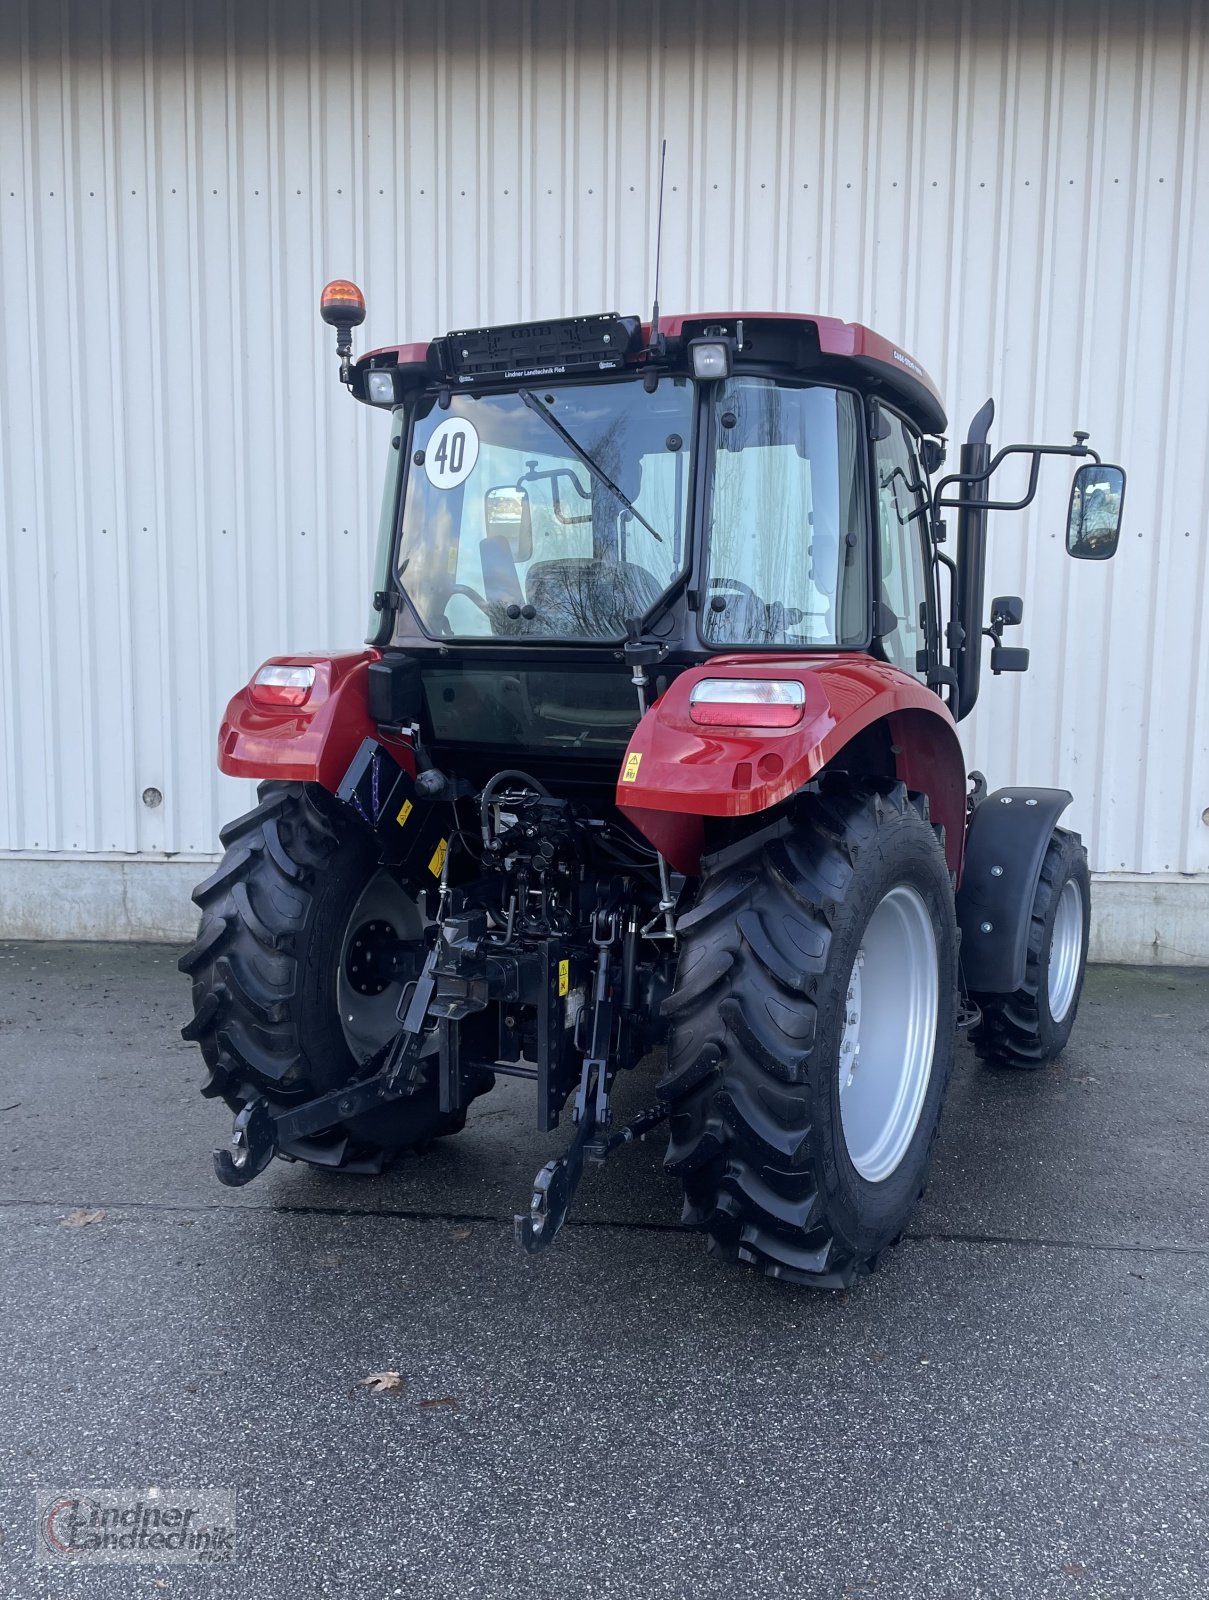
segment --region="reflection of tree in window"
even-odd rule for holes
[[[838,617],[844,573],[841,558],[855,493],[856,443],[851,397],[820,386],[787,387],[754,378],[732,384],[717,400],[718,440],[710,519],[709,598],[726,602],[723,610],[706,607],[703,625],[706,636],[720,642],[809,644],[836,643],[841,631]],[[728,589],[728,579],[743,587]]]
[[[477,468],[461,489],[441,492],[414,470],[408,476],[400,554],[400,578],[427,627],[439,635],[616,638],[629,618],[647,611],[682,564],[692,454],[683,443],[691,437],[693,388],[665,378],[652,395],[637,380],[597,385],[568,385],[534,393],[569,436],[660,535],[656,538],[597,477],[554,427],[515,394],[453,397],[452,412],[474,422],[480,441]],[[484,566],[487,531],[483,497],[488,490],[518,486],[527,494],[532,537],[523,553],[514,545],[502,560],[497,546]],[[436,408],[417,418],[413,446],[421,450],[442,416]],[[508,587],[513,594],[538,615],[508,617]],[[675,433],[679,449],[671,452],[666,441]]]
[[[882,411],[888,434],[875,442],[875,464],[877,476],[880,565],[879,627],[881,651],[894,666],[923,677],[918,665],[919,654],[926,647],[926,635],[920,612],[929,588],[921,543],[920,511],[922,507],[921,471],[910,439],[897,415]]]

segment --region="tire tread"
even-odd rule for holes
[[[698,904],[678,920],[682,968],[664,1011],[672,1022],[667,1068],[658,1090],[671,1107],[666,1167],[684,1183],[683,1224],[707,1232],[712,1252],[750,1264],[770,1276],[822,1287],[841,1287],[871,1270],[879,1252],[838,1236],[821,1195],[808,1096],[814,1074],[820,982],[828,971],[831,947],[862,852],[879,848],[879,833],[889,822],[908,823],[942,865],[944,854],[926,814],[900,784],[839,786],[803,799],[794,828],[776,827],[712,859]]]
[[[331,796],[313,785],[262,784],[258,805],[220,830],[225,857],[192,894],[202,913],[197,937],[177,964],[192,980],[193,1015],[181,1030],[184,1039],[198,1044],[210,1075],[202,1093],[220,1097],[235,1111],[257,1095],[280,1107],[325,1091],[330,1085],[308,1057],[297,1011],[304,983],[315,983],[307,941],[323,895],[338,887],[339,876],[367,859],[359,823]],[[334,1129],[298,1149],[299,1158],[356,1171],[379,1170],[390,1150]],[[465,1111],[443,1117],[435,1113],[435,1086],[425,1083],[424,1103],[415,1102],[421,1141],[455,1131],[465,1122]],[[352,856],[341,852],[356,843]]]

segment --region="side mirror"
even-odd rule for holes
[[[990,666],[993,674],[998,675],[1003,672],[1023,672],[1028,670],[1030,655],[1028,648],[1006,647],[1002,645],[1002,632],[1005,627],[1019,625],[1023,618],[1023,600],[1017,596],[997,596],[992,601],[989,627],[983,631],[991,638]]]
[[[1077,559],[1106,560],[1115,554],[1119,539],[1126,478],[1123,468],[1112,465],[1084,464],[1077,469],[1073,480],[1069,507],[1066,542],[1068,554]]]
[[[529,497],[526,489],[507,485],[488,489],[484,495],[484,521],[488,537],[502,537],[506,542],[514,560],[527,561],[532,557],[532,523]]]

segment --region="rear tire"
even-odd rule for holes
[[[419,939],[424,924],[413,893],[380,868],[375,838],[350,811],[317,785],[264,783],[257,807],[221,830],[226,853],[217,869],[192,894],[202,913],[197,940],[178,964],[192,979],[194,1016],[181,1035],[198,1043],[211,1075],[202,1093],[222,1097],[233,1110],[260,1096],[279,1108],[339,1088],[356,1076],[363,1063],[399,1028],[393,1012],[399,985],[378,992],[359,977],[351,944],[364,925]],[[428,1071],[414,1094],[309,1142],[296,1153],[320,1165],[380,1171],[386,1154],[461,1129],[466,1113],[440,1114],[435,1072]]]
[[[1074,1026],[1085,975],[1090,919],[1090,878],[1086,851],[1078,834],[1061,828],[1055,829],[1043,861],[1031,913],[1024,984],[1012,994],[972,994],[982,1013],[982,1020],[970,1035],[979,1055],[991,1064],[1036,1071],[1059,1054],[1066,1044]]]
[[[673,1022],[661,1095],[672,1104],[667,1165],[685,1184],[684,1222],[709,1234],[711,1249],[777,1277],[822,1287],[844,1286],[873,1268],[881,1251],[898,1239],[924,1187],[952,1063],[956,1020],[957,939],[952,887],[940,839],[927,820],[926,802],[898,784],[888,791],[844,790],[803,797],[792,818],[721,854],[707,865],[697,902],[679,921],[681,954],[676,986],[664,1009]],[[863,1123],[849,1115],[842,1098],[861,1076],[848,1070],[853,1045],[864,1042],[871,1083],[888,1074]]]

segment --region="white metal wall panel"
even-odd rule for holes
[[[268,653],[355,642],[363,635],[385,421],[346,400],[315,304],[322,281],[348,273],[367,290],[369,343],[424,338],[453,326],[600,309],[647,310],[654,276],[654,170],[660,137],[669,139],[662,297],[665,309],[794,308],[865,320],[915,353],[942,384],[956,437],[988,392],[1000,407],[993,437],[1064,439],[1075,425],[1130,469],[1126,538],[1114,565],[1072,565],[1061,552],[1067,471],[1048,466],[1036,510],[993,527],[992,588],[1025,594],[1030,675],[989,682],[965,746],[991,779],[1066,783],[1099,870],[1188,873],[1209,871],[1209,465],[1209,348],[1203,307],[1209,228],[1206,14],[1202,5],[788,3],[507,0],[421,5],[122,0],[0,5],[0,849],[99,853],[207,851],[248,790],[214,773],[213,737],[225,698]]]

